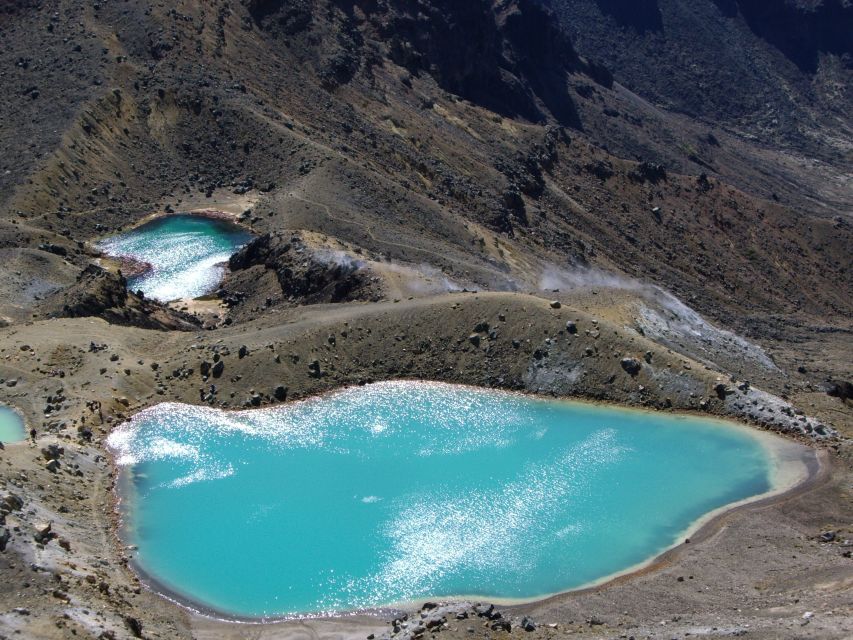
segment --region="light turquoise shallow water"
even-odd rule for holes
[[[108,441],[122,467],[126,542],[138,545],[138,565],[180,596],[230,615],[253,616],[340,611],[450,595],[478,595],[487,598],[530,598],[577,587],[645,561],[675,543],[690,524],[713,509],[770,490],[770,453],[750,430],[717,421],[624,410],[577,403],[536,400],[518,395],[435,383],[397,382],[369,385],[278,408],[231,413],[167,403],[137,415],[112,433]]]
[[[251,238],[251,234],[227,222],[194,215],[174,215],[156,219],[128,232],[105,239],[98,246],[109,255],[119,257],[129,257],[152,265],[152,269],[141,275],[128,278],[128,288],[133,291],[142,290],[146,296],[162,301],[199,297],[216,289],[224,274],[223,263]]]
[[[25,439],[26,435],[24,423],[20,415],[15,411],[8,407],[0,405],[0,442],[7,443],[18,442]]]

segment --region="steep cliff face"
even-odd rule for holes
[[[711,0],[725,18],[742,18],[754,34],[779,50],[802,70],[811,73],[816,71],[821,53],[853,55],[853,4],[846,0]],[[632,29],[635,33],[664,32],[664,12],[668,17],[675,14],[674,7],[666,0],[593,0],[597,10],[619,26]],[[678,3],[690,11],[702,6],[701,0]],[[567,5],[585,4],[560,0],[552,0],[551,4],[561,10]]]

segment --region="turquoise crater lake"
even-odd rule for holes
[[[26,432],[24,422],[21,416],[14,410],[6,406],[0,405],[0,442],[5,443],[9,443],[20,442],[26,438]]]
[[[563,401],[547,401],[509,393],[436,383],[389,382],[348,389],[270,409],[230,412],[178,404],[162,404],[142,412],[113,431],[108,442],[119,466],[123,541],[137,546],[135,565],[165,593],[201,609],[236,617],[270,617],[372,608],[430,598],[473,596],[491,599],[531,599],[578,587],[639,565],[678,542],[699,519],[718,508],[777,489],[778,459],[766,434],[718,420],[658,414]]]
[[[242,246],[251,240],[252,235],[239,227],[226,221],[195,215],[178,214],[158,218],[124,233],[104,239],[98,246],[105,254],[119,258],[128,258],[138,263],[147,263],[151,267],[144,272],[128,277],[128,288],[134,291],[141,290],[148,297],[164,302],[184,298],[196,298],[214,291],[224,275],[224,263]]]

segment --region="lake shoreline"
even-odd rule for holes
[[[804,494],[826,481],[830,473],[828,457],[824,451],[771,431],[760,429],[736,419],[703,415],[692,412],[662,411],[577,398],[551,398],[530,392],[496,390],[469,385],[458,385],[435,381],[418,381],[426,384],[459,387],[480,391],[516,395],[535,402],[553,402],[601,407],[628,413],[682,417],[718,422],[721,426],[745,431],[765,449],[774,467],[773,479],[769,491],[721,506],[701,516],[690,524],[676,537],[676,541],[644,560],[583,585],[562,591],[525,598],[499,598],[467,594],[441,597],[427,596],[416,601],[389,604],[384,606],[333,612],[314,612],[265,616],[236,615],[199,602],[164,583],[149,573],[132,557],[127,563],[149,590],[195,615],[226,623],[274,625],[307,620],[325,622],[363,618],[376,622],[381,618],[414,612],[425,599],[447,603],[472,602],[488,602],[514,611],[556,602],[584,594],[597,593],[610,587],[653,572],[673,562],[686,547],[702,543],[712,537],[732,514],[764,508]],[[119,480],[113,488],[116,535],[121,547],[125,548],[125,529],[120,507],[123,497],[119,482],[127,482],[131,479],[116,462],[114,449],[107,447],[112,467]],[[254,414],[259,412],[274,411],[288,405],[315,402],[353,387],[343,387],[274,407],[259,409],[211,409],[216,412]],[[794,463],[803,468],[793,475],[782,469],[786,458],[795,458]],[[146,407],[131,418],[165,409],[174,402]],[[208,410],[191,404],[195,409]]]

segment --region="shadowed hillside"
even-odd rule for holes
[[[853,5],[843,0],[802,1],[798,0],[648,0],[641,2],[614,0],[541,0],[555,11],[581,54],[599,60],[614,71],[617,80],[635,92],[663,106],[752,134],[763,143],[773,143],[808,152],[831,162],[849,164],[850,112],[853,60]]]

